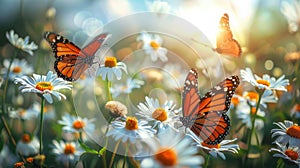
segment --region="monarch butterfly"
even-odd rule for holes
[[[83,73],[86,69],[92,66],[95,55],[97,51],[108,38],[110,34],[101,34],[94,38],[91,42],[81,49],[67,39],[62,36],[52,32],[45,32],[44,37],[48,42],[50,44],[55,55],[56,60],[54,64],[54,68],[60,78],[61,77],[68,81],[74,81],[78,79]]]
[[[217,48],[213,50],[217,51],[220,54],[228,55],[233,56],[240,57],[242,52],[240,45],[237,40],[233,39],[233,37],[232,33],[230,29],[229,21],[229,17],[227,13],[225,13],[221,18],[219,22],[219,31],[217,35],[216,43],[217,47]]]
[[[192,132],[201,138],[207,144],[211,145],[215,145],[221,142],[229,132],[230,126],[230,120],[226,113],[228,111],[231,101],[231,99],[236,89],[239,84],[239,80],[238,76],[231,76],[227,78],[208,91],[203,98],[200,98],[198,91],[198,75],[196,69],[191,69],[188,74],[185,81],[183,93],[182,98],[182,105],[183,117],[180,118],[180,120],[184,126],[190,128]]]

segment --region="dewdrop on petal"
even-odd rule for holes
[[[127,109],[127,107],[125,105],[118,101],[108,101],[105,106],[105,108],[109,110],[110,111],[112,116],[116,118],[117,117],[122,117],[126,116],[127,112],[128,114]]]

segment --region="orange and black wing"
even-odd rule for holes
[[[189,73],[187,77],[185,82],[183,94],[182,105],[183,116],[181,120],[184,126],[188,127],[207,144],[214,145],[220,143],[225,137],[229,133],[230,125],[230,120],[226,113],[228,111],[231,101],[231,99],[236,89],[239,84],[239,78],[236,76],[232,76],[228,78],[221,82],[205,94],[206,95],[202,98],[198,95],[197,80],[197,74],[196,70],[192,69]]]
[[[239,84],[239,80],[238,76],[230,76],[215,86],[205,94],[205,95],[201,100],[201,102],[198,107],[198,113],[204,113],[212,111],[217,111],[221,113],[226,113],[230,107],[231,99],[235,91]]]
[[[199,114],[194,121],[193,125],[189,128],[207,144],[211,145],[215,145],[221,142],[228,135],[230,128],[230,120],[227,114],[222,113],[215,111],[210,111],[212,112],[203,113]]]
[[[200,97],[198,93],[198,74],[196,70],[195,69],[191,69],[188,74],[185,81],[184,86],[184,88],[182,98],[182,106],[183,116],[186,117],[190,117],[194,116],[198,114],[198,109],[200,101]]]
[[[226,113],[230,107],[231,99],[235,91],[239,84],[239,80],[238,76],[232,76],[227,78],[218,84],[205,94],[206,95],[202,98],[198,107],[198,115],[197,115],[193,125],[191,126],[191,130],[197,135],[201,137],[206,144],[214,145],[220,143],[225,137],[229,133],[230,127],[230,120]]]
[[[77,80],[86,69],[90,67],[93,63],[94,55],[104,42],[108,34],[102,34],[98,36],[93,40],[85,47],[82,50],[74,44],[64,37],[52,32],[45,32],[44,37],[50,44],[55,55],[56,60],[54,64],[54,68],[57,73],[59,77],[61,77],[66,80],[71,81]]]
[[[216,43],[217,47],[215,50],[219,53],[224,55],[228,55],[238,57],[240,57],[242,52],[240,45],[237,40],[233,39],[233,36],[230,27],[229,22],[229,18],[228,14],[225,13],[220,20],[219,33],[218,31]]]

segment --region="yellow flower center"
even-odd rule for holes
[[[78,130],[83,128],[84,126],[85,128],[85,123],[83,121],[77,120],[73,122],[73,128]]]
[[[209,148],[214,148],[218,149],[222,146],[220,144],[212,145],[210,145],[204,142],[200,143],[203,144],[201,145]]]
[[[106,57],[105,60],[105,67],[110,67],[111,68],[116,66],[117,65],[117,61],[115,57]]]
[[[234,106],[238,105],[239,103],[239,99],[236,97],[232,97],[231,101]]]
[[[26,158],[26,162],[31,163],[33,163],[34,159],[35,158],[30,157],[28,158]]]
[[[155,50],[159,49],[160,45],[155,41],[151,41],[150,44],[151,47]]]
[[[168,119],[168,117],[167,113],[164,108],[159,108],[155,109],[156,110],[152,113],[152,117],[157,120],[162,121],[164,121]]]
[[[64,154],[69,155],[70,154],[74,154],[76,150],[74,146],[71,144],[67,143],[65,146],[64,150]]]
[[[259,97],[259,94],[255,92],[247,92],[245,96],[246,97],[250,99],[251,100],[253,100],[257,102]]]
[[[128,130],[137,130],[138,128],[138,120],[134,117],[127,117],[126,119],[126,123],[125,128]]]
[[[31,139],[29,134],[23,134],[22,137],[22,142],[24,143],[28,143],[32,140]]]
[[[285,152],[286,155],[293,160],[297,160],[299,156],[297,152],[290,149],[287,149]]]
[[[294,126],[289,127],[286,131],[287,134],[298,139],[300,139],[300,126],[296,125],[292,125]]]
[[[48,90],[53,90],[53,86],[52,86],[51,82],[47,82],[43,81],[42,82],[38,82],[35,87],[37,89],[41,91]]]
[[[18,66],[13,68],[12,72],[16,73],[20,73],[22,70],[22,68]]]
[[[260,79],[255,81],[259,84],[260,84],[264,85],[268,87],[270,86],[270,82],[266,80]]]
[[[160,147],[154,156],[155,159],[164,166],[173,166],[177,164],[177,154],[175,150],[170,148],[161,147],[161,149]]]

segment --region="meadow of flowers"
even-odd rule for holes
[[[69,167],[210,167],[300,167],[300,76],[299,28],[300,24],[300,0],[244,1],[232,0],[225,2],[218,0],[207,1],[201,0],[146,0],[142,1],[128,0],[109,0],[73,1],[69,0],[40,2],[19,0],[0,2],[1,22],[0,37],[0,93],[1,97],[0,122],[0,168]],[[187,115],[188,107],[194,107],[198,113]],[[193,127],[202,128],[198,134]],[[188,95],[193,90],[200,93]]]

